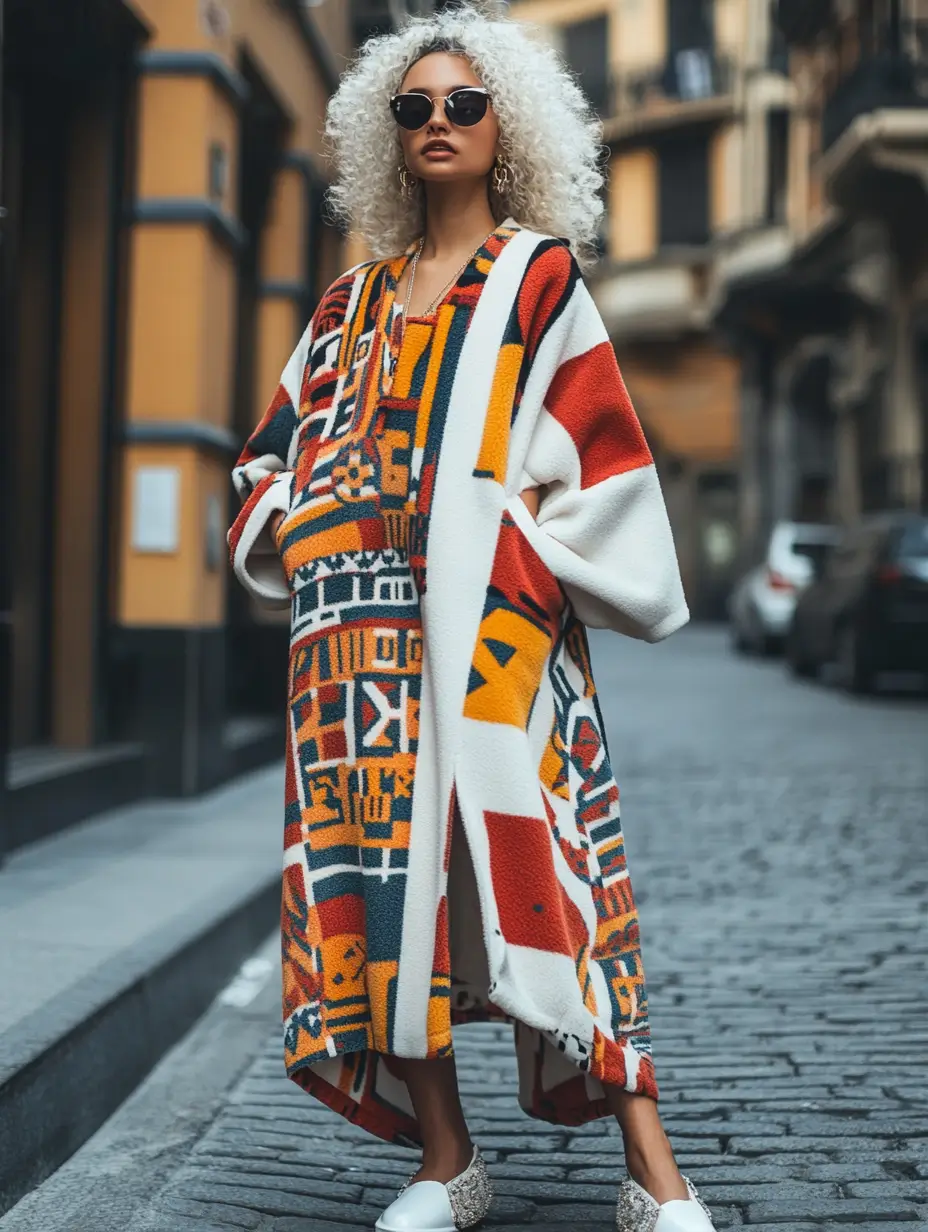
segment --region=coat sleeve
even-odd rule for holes
[[[571,267],[560,291],[560,311],[536,357],[547,375],[518,482],[519,489],[542,485],[546,488],[534,523],[521,501],[510,502],[513,513],[561,584],[579,618],[590,627],[608,628],[655,643],[684,625],[689,619],[672,533],[653,459],[626,389],[606,328],[572,256],[568,254]]]
[[[290,601],[290,593],[278,550],[268,524],[272,514],[290,510],[298,441],[299,409],[303,375],[308,361],[313,329],[312,321],[304,333],[284,370],[277,390],[263,418],[249,438],[232,472],[233,483],[243,505],[228,534],[230,558],[235,575],[251,594],[268,606],[287,606]]]

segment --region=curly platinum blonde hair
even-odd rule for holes
[[[367,40],[328,103],[325,133],[336,176],[328,192],[329,207],[336,219],[361,236],[377,259],[397,255],[423,231],[425,194],[420,184],[410,198],[401,195],[398,174],[404,155],[389,104],[410,67],[425,55],[437,50],[465,56],[490,94],[500,127],[500,146],[513,175],[504,197],[490,189],[490,205],[498,223],[511,214],[524,227],[567,240],[582,270],[592,266],[603,212],[602,128],[573,75],[552,47],[530,36],[524,23],[487,14],[472,1],[429,17],[410,19],[399,31]]]

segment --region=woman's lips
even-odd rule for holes
[[[437,160],[447,159],[455,155],[455,151],[448,147],[442,146],[425,149],[423,152],[423,156],[428,159]]]

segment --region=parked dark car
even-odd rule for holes
[[[787,638],[786,659],[794,674],[813,676],[825,662],[838,662],[844,685],[855,692],[871,692],[880,671],[905,670],[928,672],[928,517],[902,513],[873,515],[845,532],[819,570],[820,576],[805,590],[798,601]]]

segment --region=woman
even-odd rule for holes
[[[712,1228],[707,1212],[679,1171],[658,1117],[636,915],[624,858],[618,802],[589,661],[585,623],[657,641],[688,620],[667,517],[651,458],[581,271],[591,257],[601,212],[598,129],[580,91],[554,54],[516,25],[463,7],[370,41],[330,102],[327,127],[338,171],[331,204],[376,253],[328,287],[233,475],[245,503],[229,535],[234,571],[254,596],[291,605],[283,941],[285,1048],[289,1076],[338,1112],[387,1140],[423,1147],[422,1166],[375,1226],[385,1232],[471,1228],[489,1209],[490,1183],[461,1111],[452,1048],[451,1024],[494,1019],[514,1022],[522,1107],[535,1117],[570,1126],[613,1113],[622,1127],[629,1178],[619,1190],[619,1228],[695,1232]]]

